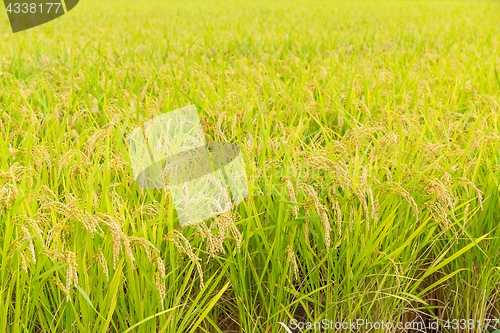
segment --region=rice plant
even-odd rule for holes
[[[1,19],[0,116],[0,332],[294,332],[292,322],[358,322],[425,323],[437,321],[440,332],[491,332],[500,313],[499,272],[499,129],[500,57],[497,1],[260,1],[102,1],[86,0],[62,18],[17,34],[10,33],[6,15]],[[137,185],[132,172],[127,137],[150,119],[188,105],[196,106],[207,142],[238,143],[245,163],[249,194],[229,211],[201,223],[181,227],[170,189],[144,189]],[[363,326],[348,331],[413,332],[413,328],[370,328]],[[473,320],[474,326],[452,325],[454,320]]]

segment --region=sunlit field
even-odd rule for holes
[[[0,332],[295,332],[293,323],[357,321],[419,323],[438,320],[441,332],[485,332],[487,321],[500,317],[500,229],[500,164],[500,27],[498,23],[500,3],[496,1],[212,1],[111,1],[83,0],[75,9],[53,22],[12,35],[6,15],[0,15],[0,286]],[[250,192],[246,199],[230,211],[200,224],[180,227],[169,190],[144,190],[136,185],[131,169],[127,136],[150,118],[189,105],[196,105],[207,141],[233,142],[242,148]],[[408,328],[375,329],[363,326],[345,332],[417,332]],[[450,325],[455,320],[473,320],[474,325]]]

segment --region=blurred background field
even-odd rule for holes
[[[500,317],[499,270],[499,122],[500,64],[498,12],[499,1],[212,1],[109,1],[83,0],[73,11],[50,23],[18,34],[10,33],[6,13],[0,20],[0,321],[1,332],[286,332],[291,321],[353,320],[420,322],[439,318],[442,332],[483,332],[476,322]],[[196,105],[208,141],[230,141],[242,146],[252,193],[231,212],[197,226],[180,227],[168,191],[142,190],[135,185],[128,157],[127,134],[152,117],[191,104]],[[475,319],[475,329],[446,327],[447,319]]]

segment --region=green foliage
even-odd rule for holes
[[[21,33],[5,36],[0,42],[0,314],[0,331],[5,332],[279,332],[301,313],[304,321],[334,320],[408,321],[424,319],[491,319],[500,316],[498,255],[499,249],[499,123],[500,63],[498,14],[500,5],[493,1],[352,2],[302,1],[106,1],[86,0],[63,18]],[[168,191],[142,190],[135,185],[128,159],[127,134],[148,119],[189,104],[196,104],[208,141],[231,141],[242,146],[252,194],[232,212],[200,226],[180,228]],[[0,26],[8,30],[6,16]]]

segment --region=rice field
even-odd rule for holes
[[[219,1],[85,0],[63,17],[27,31],[12,34],[6,15],[0,16],[0,332],[205,332],[294,333],[295,323],[366,321],[416,323],[438,322],[439,329],[426,332],[491,332],[500,315],[499,264],[500,94],[499,1]],[[158,115],[190,105],[196,106],[207,142],[233,142],[242,148],[250,194],[230,211],[199,224],[180,227],[170,190],[141,189],[132,175],[127,138],[133,130]],[[415,328],[362,327],[324,331],[389,332],[418,332]],[[467,325],[450,325],[455,320],[467,320]]]

